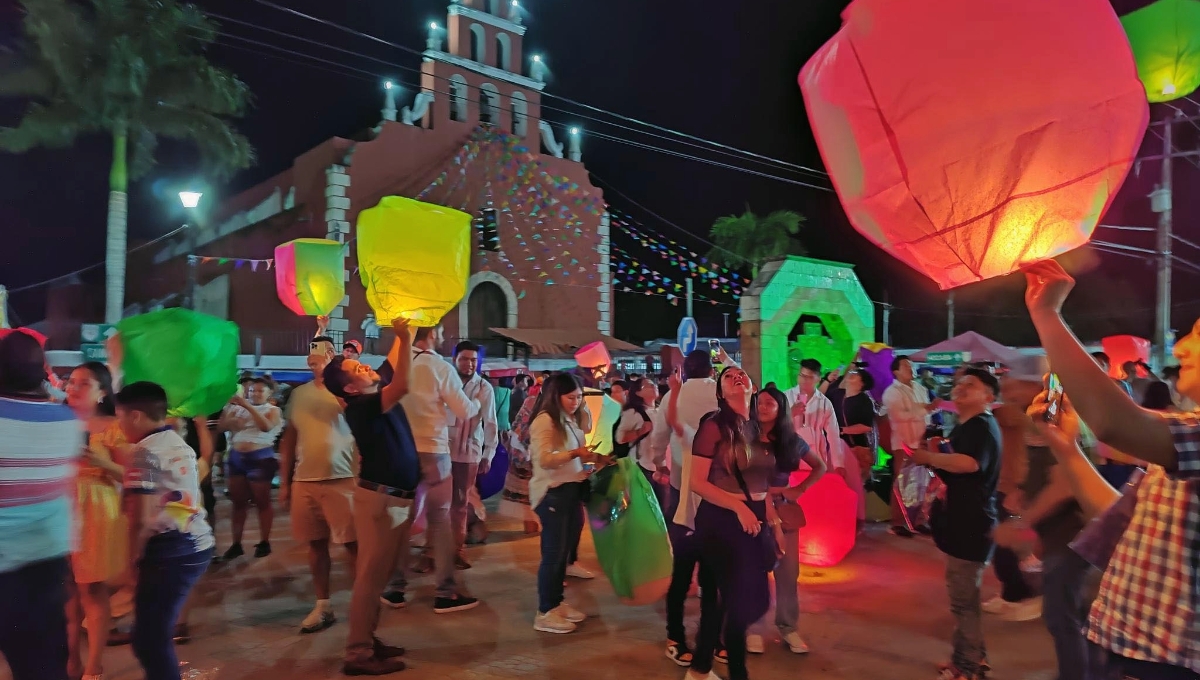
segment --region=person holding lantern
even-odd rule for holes
[[[1196,612],[1200,610],[1200,587],[1192,577],[1200,555],[1200,421],[1194,413],[1155,412],[1140,408],[1091,358],[1062,318],[1062,305],[1075,283],[1057,262],[1046,261],[1026,268],[1026,302],[1040,339],[1074,409],[1102,443],[1149,463],[1144,476],[1136,475],[1126,484],[1124,497],[1103,479],[1072,439],[1059,428],[1043,425],[1042,429],[1084,512],[1101,517],[1076,540],[1074,550],[1104,571],[1099,592],[1088,616],[1089,680],[1130,677],[1193,680],[1200,677],[1200,641],[1195,634]],[[1180,362],[1179,391],[1190,398],[1200,400],[1200,325],[1197,321],[1189,334],[1176,343],[1174,353]]]
[[[393,379],[382,387],[379,374],[367,365],[335,355],[321,373],[326,389],[344,403],[345,420],[355,440],[360,456],[359,476],[354,495],[354,527],[358,545],[355,579],[350,606],[350,623],[342,671],[348,675],[383,675],[405,670],[404,649],[384,644],[375,636],[381,608],[379,596],[399,555],[407,554],[409,533],[413,517],[413,503],[421,476],[416,444],[401,400],[408,392],[410,383],[411,337],[406,319],[397,319],[393,325],[396,337],[388,359],[395,368]]]
[[[307,634],[324,630],[335,622],[330,600],[331,542],[345,546],[353,572],[357,551],[353,513],[355,444],[338,400],[324,385],[323,372],[335,355],[333,341],[324,335],[312,339],[306,362],[313,375],[313,380],[293,390],[286,407],[286,424],[280,446],[281,466],[280,505],[290,508],[292,533],[295,540],[308,546],[309,563],[316,597],[315,607],[301,623],[300,633]]]

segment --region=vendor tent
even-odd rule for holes
[[[1011,365],[1021,357],[1021,353],[977,333],[969,331],[927,348],[909,357],[915,362],[924,363],[930,361],[932,355],[949,355],[961,353],[963,362],[987,362]]]

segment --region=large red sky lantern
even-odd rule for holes
[[[960,0],[854,0],[843,14],[843,28],[806,63],[799,78],[811,124],[826,166],[851,223],[868,238],[946,289],[1011,272],[1026,264],[1058,255],[1085,243],[1126,176],[1148,123],[1148,107],[1129,44],[1108,0],[1009,0],[1005,2],[964,2]]]
[[[833,566],[841,562],[853,548],[856,542],[858,497],[841,476],[826,474],[821,478],[801,496],[798,502],[804,511],[806,524],[799,532],[799,559],[802,564],[819,567]],[[811,474],[811,470],[801,470],[792,474],[789,483],[796,486]]]

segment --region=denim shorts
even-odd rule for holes
[[[271,482],[279,470],[279,464],[271,447],[258,450],[247,452],[229,451],[226,456],[225,469],[226,477],[246,477],[249,482]]]

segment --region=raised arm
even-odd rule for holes
[[[1177,454],[1168,423],[1157,415],[1138,406],[1096,363],[1067,326],[1061,314],[1062,304],[1074,285],[1074,281],[1055,261],[1044,261],[1026,269],[1027,286],[1026,301],[1031,317],[1053,369],[1060,379],[1075,408],[1100,441],[1132,456],[1174,470],[1178,467]]]
[[[393,378],[381,391],[381,409],[385,413],[391,410],[409,391],[409,386],[412,358],[411,344],[412,339],[407,318],[399,318],[393,321],[394,341],[388,355],[388,361],[393,369]]]

